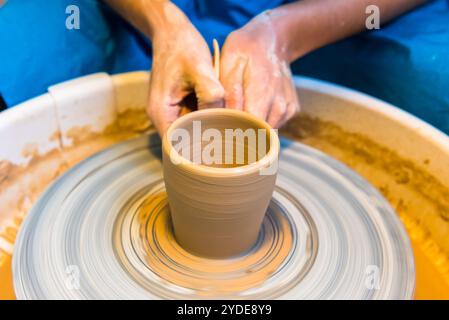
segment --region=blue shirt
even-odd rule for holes
[[[101,1],[91,0],[8,0],[0,10],[0,92],[7,104],[11,106],[45,92],[50,85],[73,78],[97,72],[116,73],[151,69],[151,46],[148,40],[124,21],[116,18],[116,14]],[[367,32],[319,50],[301,59],[292,66],[294,72],[342,84],[378,97],[396,105],[422,118],[449,134],[449,0],[436,0],[404,15],[378,30]],[[224,0],[220,1],[194,0],[175,0],[176,4],[187,14],[209,45],[215,37],[222,44],[230,32],[240,27],[262,11],[276,7],[286,2],[282,0]],[[65,9],[70,5],[77,5],[80,11],[80,29],[66,29],[66,20],[68,16]]]

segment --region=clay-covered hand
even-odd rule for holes
[[[156,30],[152,40],[153,46],[153,62],[150,83],[148,113],[160,134],[163,135],[171,123],[187,110],[184,106],[187,100],[195,95],[198,109],[223,106],[224,90],[214,72],[210,50],[202,37],[186,17],[179,17],[175,25]]]
[[[276,128],[281,126],[299,110],[299,101],[293,83],[289,64],[280,38],[276,33],[275,26],[271,20],[269,12],[265,12],[256,17],[243,27],[231,33],[226,40],[222,49],[220,63],[220,79],[225,89],[225,107],[247,111],[263,119]]]

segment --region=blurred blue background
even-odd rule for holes
[[[148,40],[113,13],[101,0],[8,0],[0,10],[0,93],[7,106],[12,106],[45,92],[50,85],[73,78],[100,71],[115,73],[137,70],[147,70],[151,68],[151,46]],[[402,16],[378,30],[366,32],[316,51],[294,63],[292,68],[295,73],[318,78],[353,88],[377,97],[400,107],[423,119],[449,134],[449,0],[436,0]],[[254,16],[263,11],[286,3],[280,0],[252,0],[248,1],[232,0],[217,1],[197,0],[178,0],[174,2],[187,14],[209,44],[216,37],[222,45],[228,33],[244,24]],[[80,29],[67,30],[65,23],[67,16],[66,7],[70,5],[77,5],[80,9]]]

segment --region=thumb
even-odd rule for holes
[[[244,98],[243,86],[244,76],[245,71],[247,62],[244,58],[240,57],[236,61],[224,59],[222,65],[222,70],[220,74],[221,80],[225,89],[225,107],[228,108],[240,110],[243,110]],[[233,66],[230,70],[226,66]]]
[[[214,74],[211,67],[209,72],[198,75],[194,81],[194,89],[197,97],[198,103],[198,109],[212,108],[216,108],[223,107],[224,103],[224,98],[225,92],[223,87],[219,81]]]

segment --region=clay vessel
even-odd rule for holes
[[[194,254],[214,258],[226,258],[247,252],[256,243],[262,222],[273,192],[277,171],[277,161],[280,147],[278,135],[267,123],[246,112],[228,109],[208,109],[190,113],[176,120],[169,128],[163,138],[163,171],[175,236],[181,246]],[[249,134],[241,139],[241,132]],[[216,146],[211,153],[211,145]],[[221,141],[216,140],[220,133]],[[211,162],[210,155],[216,160]],[[191,139],[185,139],[186,133]],[[259,133],[251,136],[251,132]],[[228,135],[232,131],[235,135]]]

